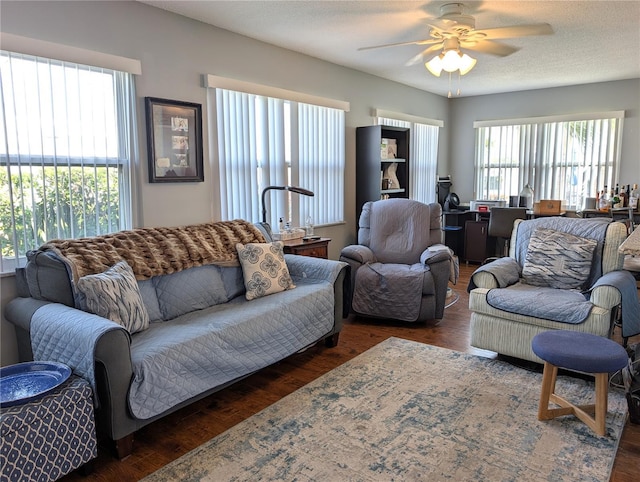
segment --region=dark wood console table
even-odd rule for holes
[[[301,238],[283,241],[283,249],[285,254],[291,254],[314,257],[328,259],[328,245],[332,238],[325,238],[321,237],[320,239],[305,241]]]

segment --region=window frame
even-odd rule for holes
[[[543,199],[561,199],[568,210],[582,210],[585,197],[592,197],[606,185],[610,188],[619,175],[624,111],[610,111],[578,114],[484,121],[476,121],[473,125],[475,131],[474,194],[475,199],[509,199],[509,195],[517,195],[527,183],[534,187],[534,202]],[[489,180],[484,174],[489,169],[518,169],[517,182],[517,191],[506,191],[505,186],[501,183],[495,196],[489,195]],[[508,149],[501,145],[497,147],[499,163],[485,162],[485,158],[491,155],[488,143],[492,135],[488,133],[494,128],[503,136],[503,130],[519,127],[518,136],[509,138],[513,145]],[[581,145],[576,145],[576,136],[569,133],[578,124],[586,125],[590,127],[597,126],[590,137],[583,137]],[[582,170],[582,179],[577,179],[576,169]],[[499,156],[502,149],[508,151],[503,157]],[[568,190],[564,181],[570,178]],[[577,157],[576,151],[581,149],[581,157]],[[499,177],[505,178],[504,172],[500,172]],[[601,128],[603,124],[608,128]],[[547,140],[553,138],[553,142]]]
[[[90,74],[103,74],[110,86],[108,90],[112,95],[106,104],[115,114],[115,129],[116,145],[104,143],[110,149],[100,156],[98,151],[85,155],[73,150],[61,153],[55,148],[61,141],[59,136],[53,140],[53,150],[43,142],[34,151],[32,143],[26,144],[18,134],[17,117],[10,121],[11,110],[18,108],[25,110],[22,115],[30,114],[26,102],[13,105],[17,98],[5,98],[9,93],[5,79],[3,90],[2,124],[8,121],[2,134],[13,138],[6,137],[0,155],[0,167],[7,175],[6,194],[7,204],[12,221],[9,235],[1,242],[8,249],[6,254],[0,253],[0,273],[7,274],[26,263],[26,252],[51,239],[63,237],[80,237],[96,234],[103,234],[129,228],[133,225],[134,203],[133,189],[134,167],[137,163],[137,143],[135,82],[132,73],[102,67],[43,57],[35,54],[12,52],[2,48],[3,62],[11,63],[12,59],[27,66],[13,68],[38,69],[47,72],[58,68],[58,75],[66,75],[70,70],[79,73],[74,81],[83,82],[94,82],[96,77]],[[107,204],[106,210],[100,210],[101,205],[95,195],[95,210],[89,218],[83,215],[76,215],[70,200],[60,202],[59,194],[71,195],[82,193],[81,206],[86,206],[84,171],[93,173],[92,178],[95,182],[106,177],[107,186],[112,175],[109,171],[115,168],[117,179],[115,179],[118,214],[107,214],[106,225],[101,222],[99,216],[110,212],[111,205]],[[55,200],[44,205],[47,211],[53,210],[53,216],[37,221],[30,216],[24,219],[23,226],[31,226],[19,237],[16,228],[16,213],[26,209],[15,204],[27,193],[22,189],[16,194],[12,179],[22,184],[23,174],[36,182],[35,189],[41,189],[54,196]],[[51,176],[51,169],[67,175],[69,180],[79,175],[81,179],[80,190],[76,184],[67,184],[55,174],[55,187],[45,182],[45,176]],[[35,131],[46,132],[48,123],[54,122],[53,110],[39,119]],[[52,91],[55,87],[54,81],[46,81],[31,87]],[[80,136],[78,132],[68,128],[62,135],[69,149],[74,149],[66,134]],[[86,227],[88,218],[98,232],[87,232]],[[32,203],[26,211],[35,216],[36,204]],[[74,232],[78,219],[83,230]],[[51,107],[59,115],[59,103]],[[97,173],[101,169],[107,169],[102,174]],[[99,133],[99,123],[98,129],[90,132]],[[10,82],[19,81],[11,77]],[[76,168],[82,168],[80,175]],[[28,75],[31,70],[23,70]]]
[[[290,215],[293,225],[304,225],[306,217],[310,214],[316,227],[344,223],[344,173],[346,162],[345,139],[345,114],[349,109],[348,103],[297,92],[208,75],[207,79],[209,90],[208,103],[212,128],[210,132],[211,145],[219,146],[214,155],[213,166],[219,173],[220,181],[219,217],[241,217],[256,222],[261,220],[259,202],[263,189],[268,186],[294,185],[313,191],[316,196],[310,197],[288,192],[277,194],[272,190],[266,196],[265,203],[269,215],[267,220],[271,226],[277,227],[279,217]],[[332,139],[332,148],[338,158],[338,174],[334,174],[335,179],[315,179],[306,172],[309,162],[323,162],[317,160],[325,154],[312,142],[319,136],[303,136],[308,114],[301,114],[305,107],[312,109],[325,109],[329,113],[336,113],[341,118],[332,127],[338,134],[338,140]],[[266,142],[269,146],[267,159],[257,159],[256,140],[249,140],[245,132],[255,128],[253,124],[249,127],[245,118],[234,119],[233,126],[242,125],[241,132],[232,132],[230,113],[222,112],[225,91],[243,99],[243,104],[238,100],[234,105],[244,112],[240,115],[258,117],[258,113],[252,110],[256,98],[278,110],[281,104],[290,110],[288,115],[267,109],[261,114],[263,125],[268,121],[290,123],[288,132],[279,132],[283,124],[277,124],[269,130],[278,131],[278,136]],[[229,200],[227,193],[238,192],[230,184],[229,173],[237,170],[234,163],[244,164],[251,172],[246,179],[238,182],[251,192],[249,200]],[[329,204],[335,200],[327,195],[334,192],[340,196],[333,210],[326,212],[319,211],[319,206],[325,198]],[[234,160],[229,152],[231,148],[250,156],[252,160]],[[240,139],[233,147],[227,146],[233,137]],[[321,216],[326,214],[335,216],[328,221]],[[235,202],[245,205],[239,207],[229,206]],[[311,144],[311,151],[302,153]],[[321,129],[324,125],[309,127]],[[326,170],[318,170],[321,175]]]

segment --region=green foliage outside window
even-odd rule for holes
[[[93,236],[101,233],[117,231],[120,225],[120,198],[117,167],[94,166],[86,167],[55,167],[11,166],[11,184],[6,169],[0,170],[0,242],[3,257],[15,257],[13,234],[16,236],[17,255],[22,256],[29,250],[37,247],[47,241],[53,239]],[[13,196],[14,219],[12,217],[11,196]]]

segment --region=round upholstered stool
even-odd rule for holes
[[[538,420],[546,420],[565,415],[575,415],[600,436],[605,435],[608,394],[608,374],[623,368],[628,364],[628,354],[622,346],[613,341],[603,337],[581,332],[558,330],[551,330],[536,335],[532,341],[532,351],[544,361],[543,379],[538,414]],[[575,405],[554,393],[558,368],[594,374],[596,398],[594,405]],[[561,408],[549,408],[549,402],[556,404]],[[589,413],[595,413],[593,418]]]

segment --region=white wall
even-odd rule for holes
[[[206,100],[208,92],[202,86],[202,74],[212,74],[239,79],[351,102],[351,110],[346,116],[346,161],[345,186],[355,186],[355,127],[372,124],[371,110],[377,108],[443,120],[439,164],[446,164],[448,112],[447,98],[442,97],[266,44],[137,2],[16,2],[3,0],[0,6],[0,29],[4,32],[142,60],[142,74],[136,80],[140,145],[140,165],[137,171],[140,199],[137,226],[168,226],[210,221],[217,218],[214,207],[216,175],[207,164],[212,148],[204,142],[205,183],[149,184],[147,171],[146,132],[144,121],[144,97],[149,96],[199,103],[203,105],[203,132],[208,132]],[[345,195],[346,225],[317,229],[317,233],[331,238],[329,257],[337,260],[341,248],[356,239],[355,189],[347,189]],[[2,319],[2,365],[15,362],[15,339],[12,326]],[[3,306],[14,295],[13,278],[2,278],[1,282]]]
[[[626,184],[640,183],[640,78],[622,81],[600,83],[575,86],[453,99],[450,104],[449,152],[451,157],[449,162],[453,183],[452,191],[456,192],[463,202],[474,199],[474,138],[473,121],[481,120],[532,117],[549,115],[625,110],[619,182]]]

